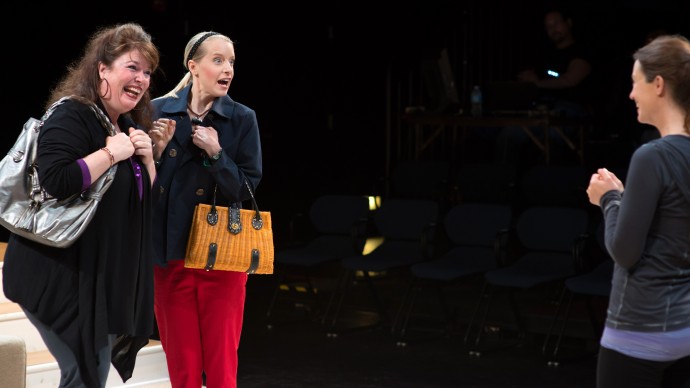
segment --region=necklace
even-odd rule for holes
[[[202,120],[203,116],[205,116],[210,110],[212,106],[212,103],[210,107],[204,111],[200,113],[195,112],[191,107],[189,102],[187,105],[187,107],[190,113],[192,113],[195,117],[196,119],[201,120]]]

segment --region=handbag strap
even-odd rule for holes
[[[61,98],[52,104],[46,111],[41,118],[40,122],[40,126],[42,127],[44,123],[52,114],[56,109],[56,108],[67,100],[71,98],[70,96],[66,96]]]
[[[240,215],[240,210],[236,204],[233,204],[228,207],[228,229],[231,233],[236,234],[240,233],[242,229],[242,225]],[[252,227],[257,230],[260,230],[263,226],[263,220],[252,188],[247,178],[245,177],[244,181],[251,198],[253,210],[256,212],[252,220]],[[207,222],[211,225],[215,225],[218,221],[216,205],[217,183],[214,187],[213,198],[211,206],[211,209],[207,215]]]
[[[113,136],[116,134],[114,126],[109,119],[99,107],[94,103],[90,101],[83,99],[78,99],[80,101],[87,104],[94,113],[98,119],[102,126],[106,131],[108,135]],[[77,99],[73,96],[70,95],[62,97],[51,105],[46,111],[43,115],[40,121],[40,127],[42,127],[45,122],[52,114],[56,110],[58,106],[70,99]]]
[[[91,109],[99,120],[101,124],[108,134],[111,136],[117,135],[113,124],[100,108],[94,103],[90,102],[89,105]]]
[[[41,118],[40,122],[36,127],[36,132],[41,130],[45,122],[52,114],[56,110],[58,106],[70,99],[75,99],[88,105],[99,121],[102,126],[106,131],[107,135],[113,136],[116,134],[114,126],[109,119],[97,105],[90,101],[70,95],[62,97],[49,106]],[[32,182],[32,189],[31,196],[37,203],[41,203],[49,196],[40,184],[37,172],[36,165],[33,161],[28,172]],[[101,187],[108,181],[112,180],[116,173],[118,164],[114,164],[90,186],[90,188]],[[33,147],[32,155],[30,157],[32,161],[36,160],[37,147]],[[101,189],[88,190],[88,195],[96,195]]]

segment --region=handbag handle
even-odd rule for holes
[[[90,103],[89,105],[92,111],[95,113],[104,129],[107,131],[110,136],[117,135],[113,124],[109,120],[102,110],[94,103]]]
[[[114,126],[109,120],[102,110],[94,103],[90,101],[86,100],[82,98],[78,98],[74,96],[69,95],[62,97],[51,105],[44,114],[41,119],[41,128],[46,120],[47,120],[57,107],[69,99],[75,99],[79,101],[88,105],[94,113],[98,119],[102,126],[107,132],[110,136],[114,136],[116,134]]]
[[[93,102],[71,95],[67,95],[54,102],[45,112],[41,118],[39,125],[34,129],[37,131],[41,130],[44,124],[56,109],[60,105],[70,99],[74,99],[88,105],[97,118],[109,136],[113,136],[116,134],[114,126],[100,108]],[[30,179],[32,188],[29,194],[32,206],[40,206],[49,196],[39,182],[37,167],[36,163],[31,163],[28,170],[28,174]],[[103,175],[105,180],[112,180],[117,170],[117,165],[112,165]],[[96,195],[97,191],[85,191],[80,194],[86,199],[85,195]],[[35,161],[36,157],[37,147],[33,147],[31,160]]]
[[[228,229],[231,234],[239,234],[242,229],[242,225],[240,215],[240,210],[235,203],[228,207]],[[253,209],[256,213],[252,219],[252,227],[257,230],[260,230],[263,226],[263,220],[252,188],[249,183],[248,179],[245,177],[244,182],[250,195]],[[217,183],[214,187],[213,199],[209,213],[207,215],[207,222],[211,225],[216,225],[218,221],[218,216],[216,206],[216,201]]]

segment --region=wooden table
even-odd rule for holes
[[[413,127],[414,158],[420,158],[424,152],[443,135],[447,135],[447,131],[451,131],[452,143],[457,144],[459,131],[464,139],[466,130],[472,128],[506,128],[511,127],[520,128],[543,153],[547,164],[550,162],[550,135],[554,133],[561,138],[570,149],[577,153],[580,163],[584,165],[584,132],[587,124],[582,121],[567,120],[544,114],[540,114],[516,116],[486,116],[478,117],[462,115],[421,114],[403,114],[403,120]],[[565,126],[573,126],[577,129],[576,134],[576,139],[569,138],[563,130]],[[534,133],[533,128],[545,128],[541,137]]]

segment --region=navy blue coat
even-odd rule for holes
[[[236,102],[226,95],[217,99],[201,125],[215,128],[218,133],[219,141],[223,151],[220,159],[209,166],[205,166],[203,156],[205,152],[193,144],[191,137],[192,125],[186,108],[191,84],[177,93],[178,97],[161,97],[153,100],[154,109],[154,118],[168,118],[176,121],[176,130],[174,136],[166,147],[159,162],[157,180],[160,185],[161,195],[155,211],[153,224],[154,258],[156,263],[163,265],[169,260],[184,259],[188,237],[195,205],[199,203],[211,203],[214,190],[217,183],[217,204],[225,206],[251,199],[244,183],[245,177],[256,190],[262,177],[262,158],[260,136],[255,112],[246,106]]]

